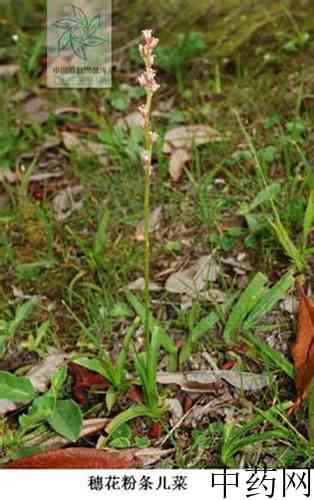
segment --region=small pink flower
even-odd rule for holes
[[[142,87],[146,87],[147,85],[147,78],[145,73],[143,73],[138,77],[138,81],[139,83]]]
[[[152,143],[156,143],[156,142],[158,138],[158,134],[154,132],[150,132],[150,135]]]
[[[152,30],[150,29],[145,29],[147,30],[143,30],[142,33],[144,39],[147,44],[149,43],[152,37]]]

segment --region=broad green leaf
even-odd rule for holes
[[[47,420],[52,414],[55,408],[56,400],[54,396],[49,392],[35,399],[29,409],[28,413],[19,417],[19,422],[23,430],[25,431],[37,426],[40,423]]]
[[[6,399],[13,402],[28,402],[35,398],[37,394],[30,380],[24,377],[18,377],[15,375],[4,371],[0,371],[0,399]]]
[[[313,226],[314,216],[314,191],[313,189],[310,193],[306,210],[304,219],[303,228],[303,248],[305,251],[307,244],[308,239],[312,226]]]
[[[96,358],[80,357],[72,359],[74,360],[72,361],[92,371],[94,371],[105,377],[107,379],[113,384],[115,380],[115,373],[114,368],[109,358],[105,360],[100,360]]]
[[[79,437],[82,426],[82,414],[79,406],[72,400],[57,400],[55,410],[52,415],[48,418],[48,422],[55,431],[70,441],[75,442]]]
[[[233,308],[224,329],[224,338],[226,343],[230,343],[234,342],[237,331],[246,317],[257,303],[265,290],[265,286],[267,283],[267,277],[261,273],[257,273],[242,294]]]
[[[286,295],[287,291],[293,286],[294,280],[292,272],[289,272],[283,276],[280,281],[264,294],[249,315],[243,325],[243,331],[248,330],[252,328],[262,317],[270,311],[278,301],[282,300]]]
[[[131,442],[128,438],[122,437],[118,438],[116,438],[110,441],[110,446],[111,448],[122,449],[130,448],[131,446]]]

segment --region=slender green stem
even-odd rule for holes
[[[146,342],[148,347],[149,341],[149,318],[150,298],[149,289],[150,267],[150,249],[149,226],[150,204],[150,175],[147,168],[145,175],[145,183],[144,206],[144,246],[145,244],[144,253],[144,273],[145,287],[144,291],[145,297],[145,319],[144,330]]]
[[[145,134],[145,149],[147,157],[147,162],[145,168],[145,172],[144,203],[144,275],[145,287],[144,291],[145,309],[145,318],[144,331],[146,346],[148,349],[149,345],[149,323],[150,301],[149,287],[150,273],[150,240],[149,236],[150,202],[150,180],[151,174],[152,152],[152,138],[151,133],[150,118],[152,99],[152,94],[148,89],[147,93],[146,106],[147,111],[144,130]]]

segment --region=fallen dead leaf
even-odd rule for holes
[[[168,292],[186,295],[192,297],[196,297],[207,288],[208,282],[212,283],[216,281],[220,272],[220,268],[211,254],[200,258],[190,267],[187,269],[176,272],[169,276],[166,282],[165,287]]]
[[[5,465],[5,468],[14,469],[125,469],[142,467],[143,463],[137,456],[134,450],[125,450],[121,451],[113,450],[105,450],[77,447],[79,448],[70,448],[63,450],[54,450],[30,456],[23,457],[12,461]]]
[[[143,277],[141,277],[132,282],[126,287],[128,290],[132,290],[143,291],[145,288],[145,281]],[[158,291],[162,290],[162,287],[151,281],[149,283],[149,290],[152,291]]]
[[[187,162],[191,159],[193,146],[196,146],[212,142],[221,141],[221,136],[217,131],[211,127],[206,125],[191,125],[189,126],[182,126],[172,129],[166,133],[164,140],[163,152],[171,155],[169,165],[169,172],[172,179],[176,182],[180,179],[184,168]]]
[[[66,357],[64,352],[51,349],[50,353],[44,361],[35,366],[28,372],[27,376],[36,390],[39,392],[44,392],[46,389],[50,381],[52,376],[58,368],[64,364]]]
[[[174,449],[169,449],[147,448],[143,448],[145,449],[141,449],[135,450],[135,454],[138,459],[142,461],[143,467],[147,467],[154,464],[163,458],[167,457],[175,451]]]
[[[161,372],[157,372],[157,379],[158,383],[167,385],[170,384],[175,384],[180,386],[182,390],[189,392],[202,393],[211,392],[214,384],[221,381],[226,382],[238,389],[245,391],[259,391],[270,384],[267,374],[257,374],[225,370],[210,370],[208,371],[202,371],[180,372],[175,373]]]
[[[80,108],[68,106],[69,107],[59,107],[54,110],[54,114],[57,116],[59,116],[65,114],[79,114],[82,112]]]
[[[85,367],[75,363],[71,362],[68,365],[69,374],[71,375],[74,380],[74,399],[81,404],[86,404],[86,396],[85,392],[93,386],[99,390],[107,390],[110,386],[109,382],[101,375],[94,372]]]
[[[60,436],[54,436],[44,440],[42,436],[38,436],[27,442],[29,447],[40,446],[46,449],[54,449],[61,448],[71,443],[67,439]],[[84,420],[82,425],[82,429],[80,433],[79,438],[80,439],[84,437],[90,436],[99,432],[105,428],[109,423],[111,419],[105,418],[96,418],[94,419],[90,419]]]
[[[175,150],[172,154],[170,158],[169,167],[169,172],[171,177],[173,181],[177,182],[180,178],[184,169],[185,165],[186,167],[187,162],[191,160],[191,153],[184,149],[179,149]]]
[[[24,120],[25,123],[30,124],[35,123],[40,124],[44,123],[49,120],[48,102],[41,97],[33,97],[28,99],[23,106]]]
[[[158,206],[153,210],[152,211],[149,218],[149,233],[152,233],[157,230],[160,226],[161,221],[162,217],[162,206]],[[136,229],[135,239],[138,241],[144,241],[144,221],[140,221],[137,226]]]
[[[185,422],[186,425],[194,425],[208,415],[212,413],[217,414],[217,411],[221,408],[225,408],[229,404],[234,404],[234,397],[229,394],[225,394],[221,396],[211,400],[205,404],[195,404],[191,410]]]
[[[2,79],[10,77],[15,75],[19,72],[20,68],[20,66],[15,64],[7,64],[3,65],[0,65],[0,79]]]
[[[123,450],[101,449],[79,448],[68,448],[64,450],[53,450],[30,456],[20,458],[7,463],[3,468],[18,469],[123,469],[148,467],[173,453],[175,449],[166,449],[152,448],[136,449],[132,448]]]
[[[71,187],[68,187],[56,195],[53,200],[53,208],[55,212],[57,220],[62,221],[68,218],[74,211],[79,210],[83,207],[83,200],[81,199],[81,195],[83,191],[83,187],[79,185]]]
[[[314,373],[314,304],[310,298],[305,293],[304,289],[299,285],[297,285],[300,299],[298,313],[298,318],[297,339],[292,351],[293,359],[296,372],[296,376],[295,381],[299,396],[299,398],[304,399],[308,388],[313,379]]]
[[[64,364],[66,355],[62,351],[58,351],[52,348],[47,358],[42,362],[35,366],[28,372],[26,376],[31,382],[35,389],[39,392],[44,392],[46,389],[50,381],[52,376],[56,370]],[[20,406],[19,403],[13,403],[7,400],[0,400],[0,415],[4,415],[7,413],[16,409]]]
[[[181,149],[191,150],[194,145],[200,145],[221,140],[221,135],[213,128],[209,126],[205,125],[192,125],[188,126],[181,126],[177,128],[172,129],[165,134],[163,150],[164,153],[172,153],[174,150]]]
[[[77,135],[71,132],[63,131],[62,134],[62,140],[65,147],[70,151],[74,151],[78,154],[84,156],[96,156],[100,163],[107,166],[108,159],[105,153],[104,147],[102,144],[92,141],[84,139]]]
[[[175,425],[182,419],[183,415],[184,414],[182,405],[180,401],[176,398],[170,398],[165,400],[165,402],[172,416],[171,421],[171,425]]]
[[[142,125],[142,117],[140,113],[136,111],[131,113],[124,117],[118,119],[117,121],[117,125],[125,127],[126,126],[130,128],[135,127],[141,127]]]

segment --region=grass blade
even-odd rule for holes
[[[225,326],[224,333],[224,338],[226,343],[229,344],[235,341],[236,332],[239,328],[246,317],[257,303],[261,297],[265,290],[265,286],[267,282],[267,277],[261,273],[257,273],[249,284],[245,290],[241,295],[238,301],[234,307]]]
[[[243,330],[250,330],[263,316],[269,312],[278,301],[284,298],[287,292],[294,284],[294,280],[292,272],[288,272],[282,277],[280,281],[264,294],[260,300],[253,309],[246,320],[243,325]]]

